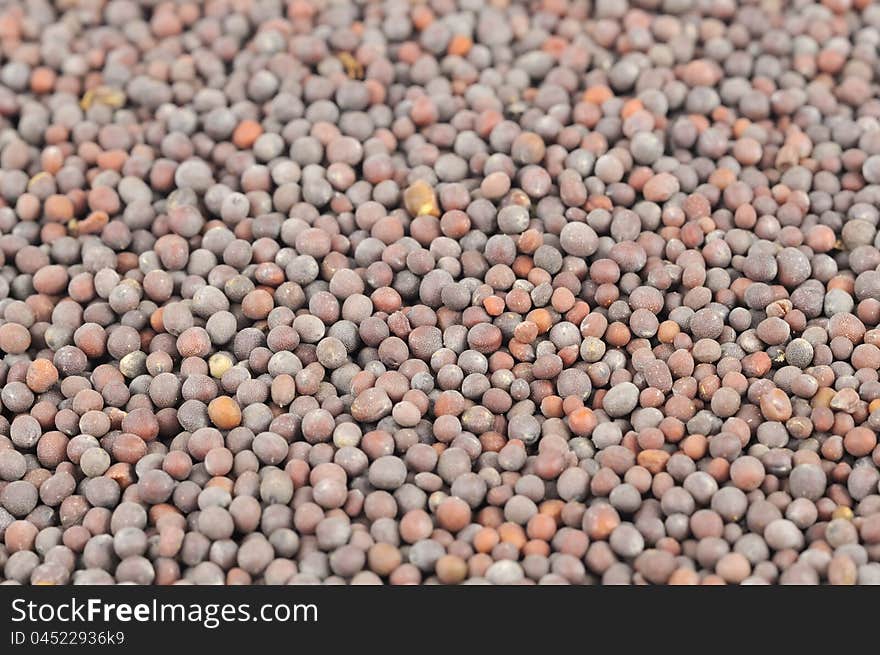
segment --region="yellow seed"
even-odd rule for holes
[[[439,216],[440,213],[435,192],[424,180],[416,180],[404,193],[404,203],[407,210],[412,216],[427,215]]]
[[[852,520],[854,514],[851,508],[844,506],[839,506],[832,512],[832,519],[839,519]]]
[[[221,378],[224,373],[232,367],[232,361],[230,357],[223,353],[216,353],[209,358],[209,369],[211,376],[217,379]]]
[[[125,94],[121,90],[111,87],[101,86],[86,91],[81,100],[80,105],[82,109],[87,110],[96,102],[106,105],[111,108],[116,109],[121,107],[125,104],[126,98]]]
[[[350,79],[363,79],[364,75],[364,69],[361,63],[356,60],[349,52],[340,52],[337,56],[345,69],[347,74]]]
[[[146,372],[146,354],[141,351],[133,351],[123,357],[120,361],[119,369],[125,377],[132,379]]]

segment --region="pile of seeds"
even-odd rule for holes
[[[880,55],[880,5],[869,0],[425,0],[31,1],[0,7],[0,578],[21,584],[379,584],[477,583],[514,584],[880,584],[880,328]]]

